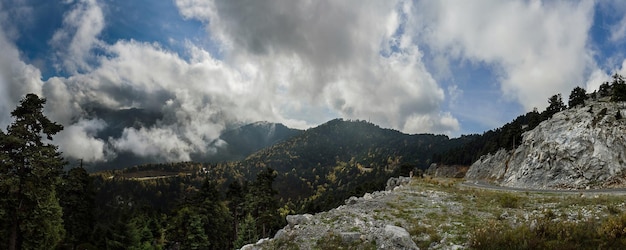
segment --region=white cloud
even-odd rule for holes
[[[546,97],[558,92],[567,93],[575,86],[584,83],[587,72],[593,70],[595,65],[590,51],[587,47],[588,33],[593,20],[593,2],[589,1],[574,2],[566,1],[526,1],[522,2],[516,1],[420,1],[415,8],[415,24],[417,37],[437,53],[446,56],[450,60],[465,60],[483,62],[491,65],[500,76],[501,88],[504,95],[515,99],[527,109],[546,106]]]
[[[196,18],[207,23],[209,32],[215,40],[225,48],[225,62],[231,67],[242,72],[254,82],[254,86],[263,86],[258,99],[274,100],[267,104],[281,121],[288,121],[284,107],[315,107],[319,110],[330,109],[332,113],[337,113],[346,118],[369,119],[378,124],[410,132],[432,132],[441,130],[430,126],[404,126],[410,117],[425,116],[439,124],[453,117],[440,114],[444,93],[421,62],[422,54],[410,37],[395,32],[404,24],[404,17],[410,9],[410,2],[384,1],[314,1],[310,2],[258,1],[243,3],[239,1],[185,1],[177,1],[181,14],[188,18]],[[310,123],[319,123],[331,118],[327,116],[310,118]]]
[[[2,55],[0,55],[0,126],[5,127],[11,122],[10,113],[19,102],[24,95],[28,93],[41,94],[41,72],[37,68],[23,62],[20,58],[19,52],[13,43],[6,36],[1,26],[0,29],[0,51],[2,51]],[[4,13],[0,10],[0,16]]]
[[[55,32],[49,43],[57,49],[57,55],[60,65],[56,65],[57,68],[65,70],[71,73],[75,73],[91,69],[91,61],[95,58],[94,54],[90,53],[94,47],[100,46],[101,42],[97,37],[105,26],[104,15],[100,6],[96,0],[81,0],[75,3],[71,2],[65,4],[74,4],[73,8],[64,15],[63,26]]]
[[[132,152],[138,156],[147,157],[153,157],[161,160],[174,161],[187,161],[191,160],[189,153],[191,149],[190,145],[179,137],[179,135],[169,128],[140,128],[139,130],[132,128],[125,128],[121,138],[111,140],[112,145],[118,150],[124,152]]]
[[[584,87],[588,93],[592,92],[597,91],[602,83],[607,82],[611,80],[611,77],[603,71],[598,69],[599,70],[594,70],[590,75],[586,83]]]
[[[107,156],[111,157],[111,153],[107,150],[105,142],[99,139],[94,138],[96,133],[106,127],[106,123],[102,120],[97,119],[95,120],[79,120],[78,122],[66,127],[56,136],[54,141],[58,144],[61,152],[64,152],[65,155],[77,159],[82,159],[87,162],[102,161],[107,160]]]

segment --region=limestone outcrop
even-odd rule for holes
[[[617,103],[605,101],[591,101],[585,106],[580,106],[557,113],[551,118],[541,123],[534,129],[523,134],[523,143],[514,150],[508,151],[502,150],[482,157],[471,166],[466,176],[466,180],[486,180],[505,186],[524,188],[547,189],[572,189],[626,187],[626,117],[626,103]]]
[[[378,249],[419,249],[406,229],[387,220],[387,216],[378,216],[375,211],[383,212],[388,209],[389,203],[397,201],[399,196],[406,197],[404,188],[410,181],[410,177],[398,177],[389,179],[387,188],[391,190],[368,193],[361,197],[351,197],[345,201],[345,205],[328,211],[315,214],[288,215],[286,218],[288,225],[278,231],[273,239],[263,239],[256,243],[247,245],[241,248],[246,250],[267,249],[317,249],[321,245],[327,244],[331,247],[338,247],[333,244],[339,244],[353,247],[357,249],[374,247]],[[435,245],[445,249],[448,245],[444,240]],[[425,196],[416,196],[423,199]]]
[[[454,178],[463,178],[466,174],[468,170],[469,166],[461,165],[447,165],[435,163],[432,163],[429,167],[424,173],[433,177]]]

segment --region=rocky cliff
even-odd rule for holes
[[[466,174],[468,170],[469,166],[463,165],[449,165],[434,163],[432,163],[429,168],[424,173],[433,177],[454,178],[463,178]]]
[[[606,101],[590,101],[584,106],[580,106],[559,112],[549,119],[543,122],[534,129],[523,134],[523,143],[514,150],[509,151],[501,150],[493,154],[483,156],[471,166],[466,175],[466,180],[487,180],[505,186],[525,188],[552,189],[572,189],[593,188],[626,187],[626,117],[626,103],[617,103]]]

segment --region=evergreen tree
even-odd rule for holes
[[[258,231],[258,235],[263,238],[272,236],[270,235],[281,226],[281,218],[279,212],[278,200],[276,196],[278,192],[272,187],[274,181],[277,175],[276,171],[268,167],[257,175],[257,179],[252,184],[249,192],[246,198],[248,206],[247,211],[251,213],[256,219],[256,223]]]
[[[609,83],[607,82],[605,82],[600,85],[598,93],[599,97],[605,97],[610,95],[611,91],[611,87]]]
[[[70,169],[63,177],[61,183],[57,189],[60,196],[60,204],[63,209],[63,219],[66,232],[66,236],[63,244],[73,249],[78,244],[89,242],[94,225],[95,193],[93,185],[93,181],[85,169],[81,167]]]
[[[247,244],[255,242],[259,238],[256,231],[257,230],[256,226],[256,222],[252,215],[248,213],[245,217],[242,222],[240,222],[238,226],[239,228],[235,242],[234,247],[238,249]]]
[[[64,230],[62,220],[62,212],[55,190],[65,163],[54,145],[42,142],[42,135],[46,136],[48,140],[52,140],[52,136],[62,130],[62,126],[50,120],[43,115],[43,106],[46,101],[33,94],[28,94],[20,102],[18,106],[10,115],[16,119],[7,129],[6,133],[0,130],[0,191],[3,195],[0,199],[0,213],[2,218],[0,239],[5,242],[0,247],[12,250],[17,249],[47,249],[54,248],[64,236]]]
[[[228,205],[233,221],[232,227],[233,235],[231,241],[233,242],[238,239],[240,219],[244,218],[245,216],[244,210],[245,206],[245,196],[247,192],[247,182],[240,183],[238,180],[234,180],[229,186],[226,194],[229,200]]]
[[[192,203],[199,209],[199,213],[205,216],[203,221],[204,225],[204,229],[207,234],[211,249],[227,249],[230,244],[231,234],[227,225],[230,225],[231,219],[230,214],[217,188],[216,183],[206,178],[199,192],[195,202]]]
[[[565,109],[566,108],[562,100],[561,95],[562,94],[557,94],[550,97],[548,101],[549,105],[546,109],[542,115],[544,115],[545,119],[552,117],[555,114]]]
[[[612,83],[612,91],[611,100],[615,102],[621,102],[626,101],[626,83],[624,79],[621,75],[615,74],[613,77],[614,79]]]
[[[232,242],[230,227],[231,223],[230,214],[227,207],[222,199],[215,183],[206,178],[198,193],[190,200],[183,204],[176,214],[173,221],[170,225],[167,237],[170,242],[179,243],[182,249],[191,249],[201,245],[198,249],[228,249]],[[199,224],[202,230],[196,228]],[[189,245],[194,241],[193,245]],[[188,225],[195,225],[192,227]]]
[[[586,90],[578,86],[574,88],[570,94],[568,104],[569,108],[572,108],[577,105],[582,104],[584,107],[584,101],[588,98],[586,92]]]

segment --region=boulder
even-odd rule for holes
[[[393,177],[389,178],[386,185],[386,189],[387,191],[392,190],[396,187],[404,185],[409,184],[411,179],[410,177],[405,177],[401,176],[399,177]]]
[[[410,235],[404,228],[392,225],[386,225],[384,229],[385,239],[389,242],[385,246],[392,249],[419,249],[416,244],[412,240]]]
[[[296,225],[303,224],[309,221],[313,216],[314,215],[308,214],[304,214],[300,215],[288,215],[286,216],[286,220],[291,228],[292,228]]]

